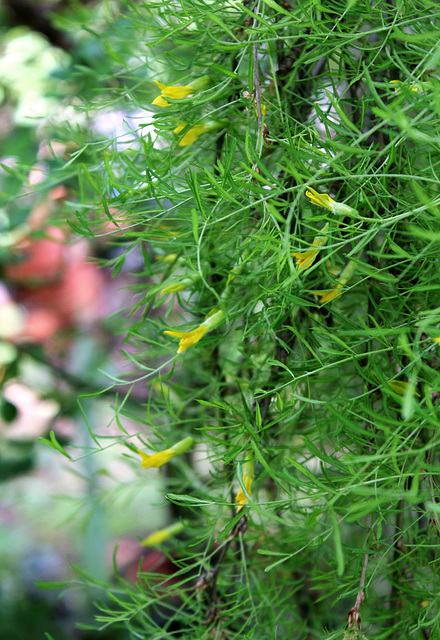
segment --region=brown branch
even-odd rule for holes
[[[346,619],[348,623],[349,630],[361,631],[361,620],[360,607],[365,598],[365,589],[366,575],[369,559],[369,551],[368,549],[364,556],[363,560],[361,576],[359,584],[359,591],[354,605],[349,612]],[[371,533],[372,517],[370,513],[367,517],[367,524],[369,531],[369,537]]]
[[[232,542],[236,540],[237,537],[241,537],[247,528],[248,517],[244,514],[232,530],[226,541],[217,553],[214,565],[209,571],[204,572],[196,584],[196,590],[205,593],[207,602],[207,617],[205,621],[207,625],[212,624],[218,616],[219,611],[218,606],[220,602],[218,595],[217,586],[222,564],[226,554],[230,547]]]

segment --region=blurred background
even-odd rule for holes
[[[143,481],[132,456],[125,461],[116,439],[122,427],[128,435],[140,431],[135,408],[149,396],[145,382],[130,387],[130,397],[124,405],[124,384],[115,391],[111,380],[131,374],[122,355],[123,313],[131,312],[133,273],[139,270],[139,256],[133,251],[119,260],[118,231],[127,223],[121,210],[88,212],[97,221],[92,234],[77,234],[70,211],[71,179],[67,162],[77,148],[68,131],[89,132],[101,140],[108,136],[123,146],[131,114],[109,107],[102,116],[91,119],[78,108],[79,96],[94,90],[110,69],[107,55],[96,36],[110,22],[122,28],[124,19],[117,3],[16,0],[0,0],[0,260],[3,280],[0,285],[0,606],[0,637],[10,640],[88,638],[93,594],[85,589],[41,589],[36,583],[75,580],[81,586],[81,577],[71,566],[77,564],[95,580],[111,580],[115,545],[118,570],[126,579],[135,581],[140,563],[166,573],[167,559],[157,551],[145,551],[138,540],[168,522],[159,475],[150,472],[148,482]],[[127,637],[114,626],[99,633],[102,639]],[[75,463],[59,451],[69,444],[75,446]],[[103,449],[98,457],[90,454],[97,448]]]

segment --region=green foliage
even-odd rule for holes
[[[302,1],[165,0],[124,4],[123,11],[94,34],[107,54],[102,76],[96,68],[76,68],[83,124],[59,128],[58,137],[76,142],[77,150],[58,175],[76,187],[76,196],[65,203],[67,220],[77,234],[109,237],[116,250],[109,265],[116,276],[130,255],[138,258],[131,305],[114,325],[124,339],[130,371],[125,378],[108,374],[114,384],[135,383],[149,386],[148,403],[132,408],[129,391],[116,408],[122,452],[132,439],[123,429],[124,415],[137,418],[149,450],[163,450],[192,434],[199,449],[168,461],[165,479],[173,522],[185,518],[185,532],[160,545],[172,564],[173,577],[145,569],[135,586],[119,576],[97,602],[96,626],[123,625],[129,638],[276,638],[426,638],[435,636],[439,615],[437,558],[439,545],[438,432],[440,285],[439,241],[440,87],[438,76],[440,13],[436,2]],[[117,108],[125,129],[112,136],[89,132],[94,118],[103,118]],[[313,263],[299,270],[294,253],[305,251],[320,233],[325,237]],[[185,96],[161,91],[169,106],[151,105],[161,92],[152,81],[195,88]],[[322,207],[305,194],[308,187],[333,199]],[[163,332],[193,332],[177,354],[179,338]],[[206,75],[210,83],[199,89],[193,83]],[[100,454],[99,435],[90,450]],[[138,469],[145,483],[152,471]],[[94,33],[89,20],[82,27]]]

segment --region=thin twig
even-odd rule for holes
[[[217,616],[218,612],[216,605],[218,604],[217,589],[218,578],[224,558],[232,542],[239,536],[243,534],[247,527],[247,516],[244,514],[240,519],[231,532],[225,543],[221,548],[217,555],[214,566],[208,571],[204,572],[196,584],[196,589],[207,593],[207,607],[208,615],[205,624],[212,624]]]
[[[259,68],[257,48],[257,43],[253,43],[253,79],[255,96],[258,120],[258,133],[257,137],[256,148],[257,154],[261,154],[262,140],[262,123],[263,119],[261,101],[261,90],[259,74]]]
[[[395,536],[393,544],[394,549],[393,554],[392,564],[395,568],[392,575],[392,586],[389,599],[389,605],[390,611],[395,611],[396,615],[394,618],[389,621],[389,626],[395,627],[398,622],[397,617],[397,611],[401,605],[401,601],[399,597],[399,593],[400,573],[398,565],[398,559],[402,551],[403,546],[402,541],[403,531],[403,514],[404,500],[402,499],[398,501],[395,525]]]
[[[354,606],[352,607],[347,616],[347,620],[349,629],[361,630],[361,622],[360,607],[365,598],[365,589],[366,575],[369,559],[369,551],[368,549],[364,556],[363,561],[361,576],[359,584],[359,589]],[[367,523],[369,534],[371,533],[372,517],[370,513],[367,517]]]

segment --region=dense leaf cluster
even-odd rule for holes
[[[78,108],[90,121],[117,109],[126,129],[114,136],[90,135],[90,127],[60,127],[59,136],[76,142],[78,149],[59,175],[77,185],[77,196],[68,204],[70,225],[80,234],[110,238],[115,248],[110,264],[116,275],[130,258],[137,271],[131,307],[119,323],[131,369],[124,382],[148,386],[148,402],[133,409],[129,392],[116,411],[122,425],[125,414],[138,419],[146,447],[160,451],[192,435],[197,448],[167,461],[165,476],[172,523],[184,522],[183,532],[160,545],[174,562],[174,577],[145,573],[134,587],[120,579],[117,588],[110,587],[97,619],[100,625],[125,624],[129,638],[328,638],[435,638],[439,628],[438,565],[439,526],[438,473],[440,300],[439,259],[440,85],[438,77],[440,18],[438,2],[387,1],[165,0],[124,4],[121,14],[95,33],[107,55],[93,94],[85,71],[78,68]],[[322,236],[311,265],[296,258]],[[331,196],[323,205],[305,193],[309,189]],[[193,332],[177,354],[180,338],[171,333]],[[121,430],[120,442],[130,448],[132,439]],[[150,471],[138,469],[146,483]]]

